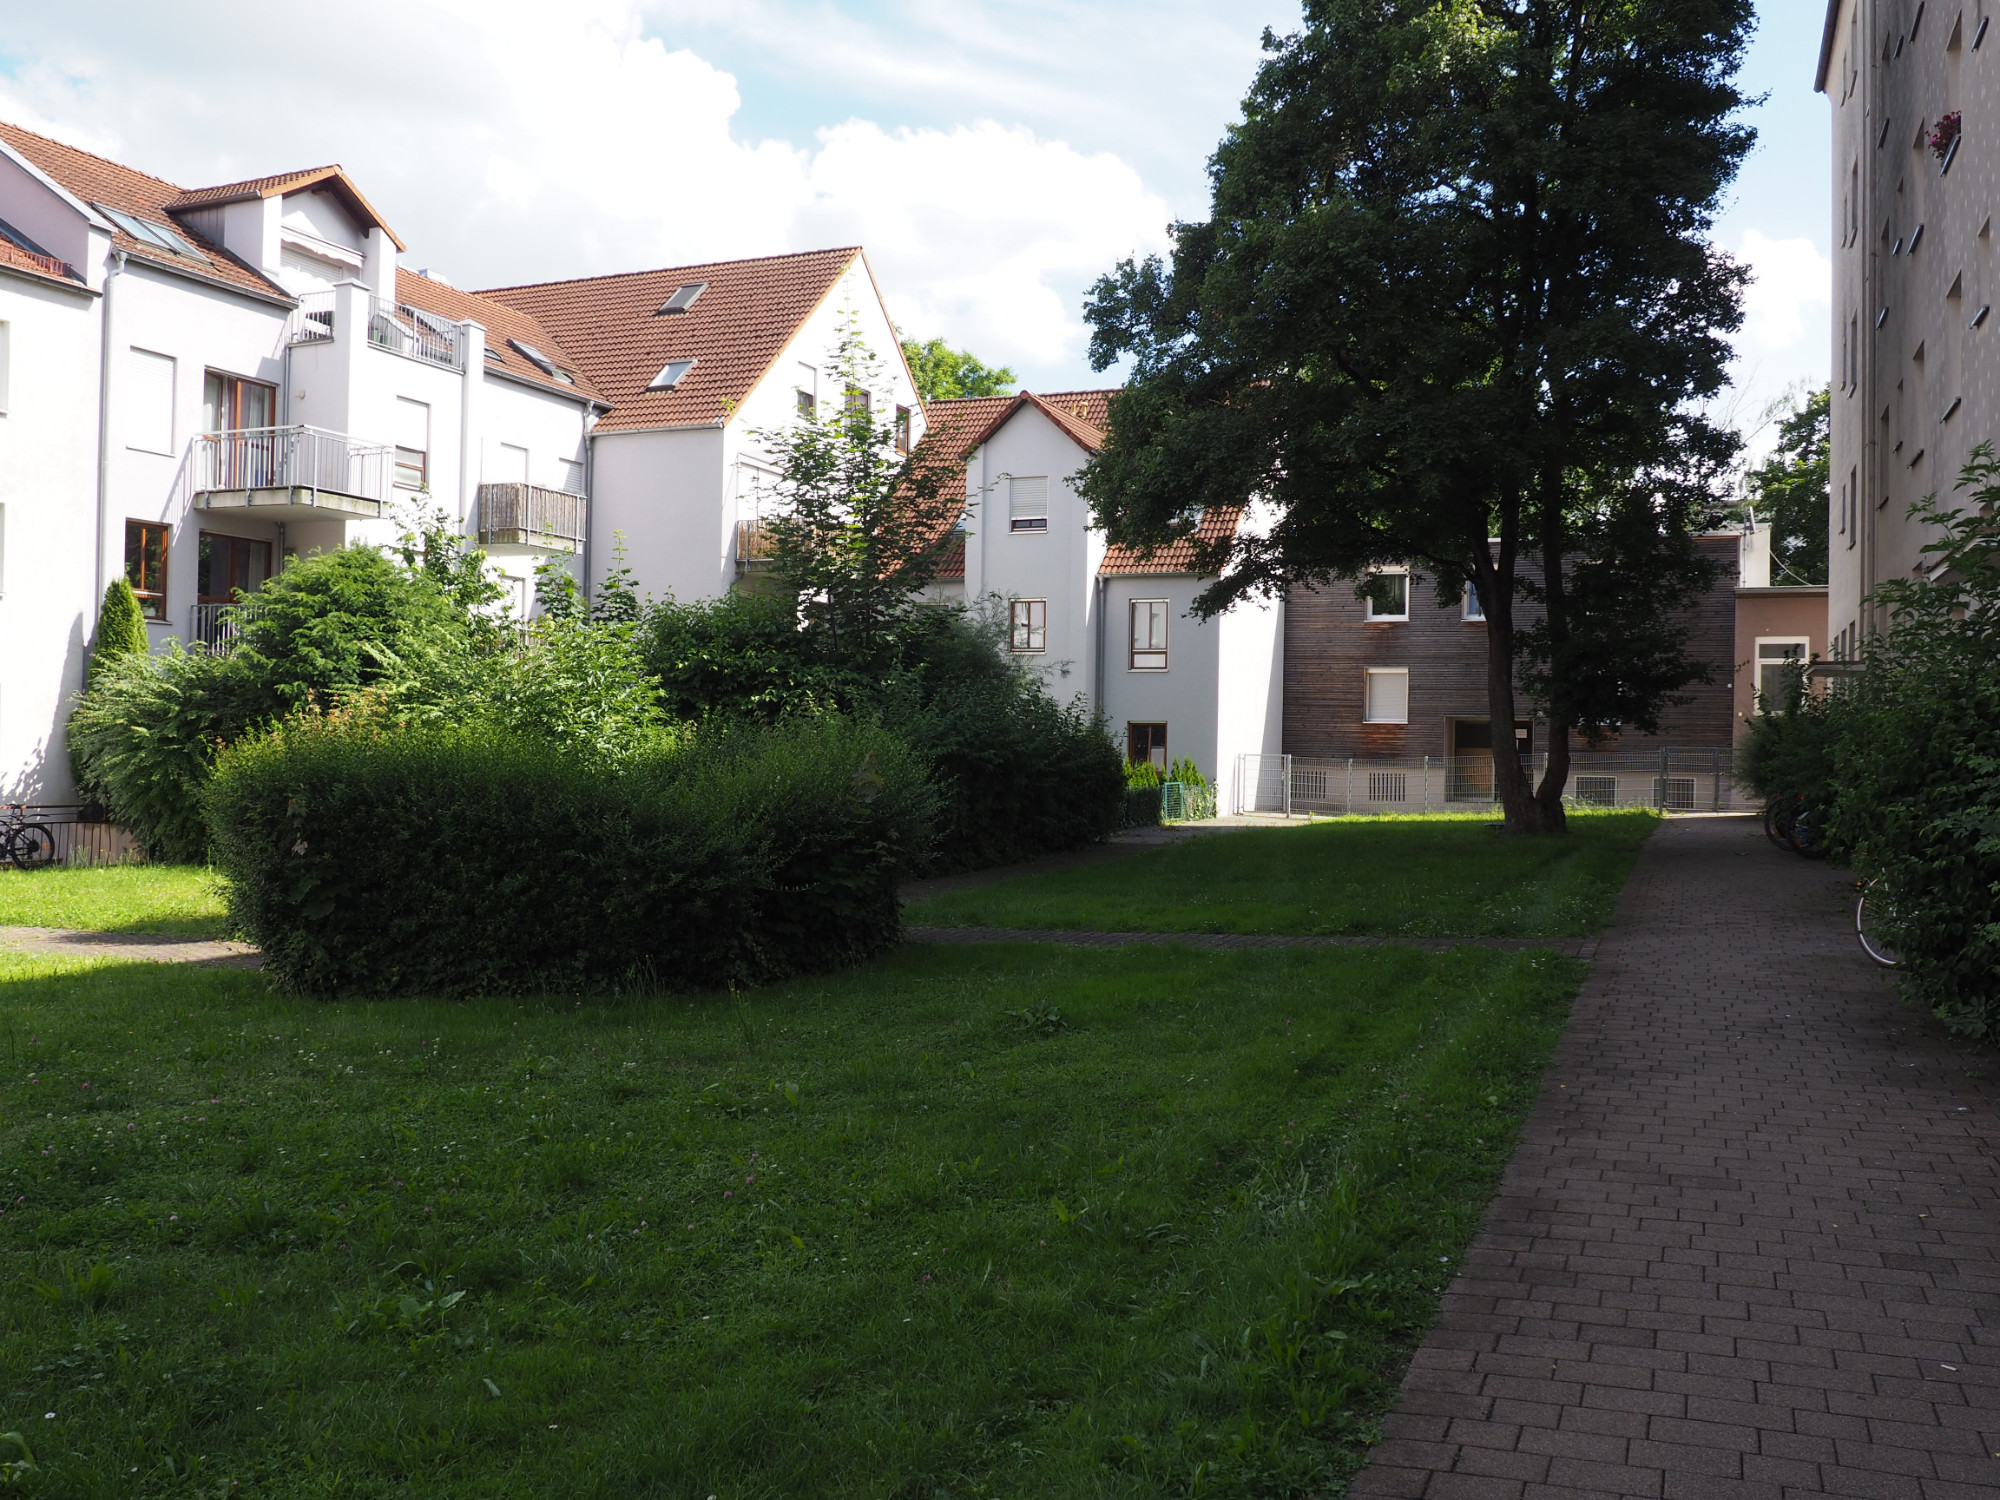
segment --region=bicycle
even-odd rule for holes
[[[1880,935],[1878,923],[1879,912],[1870,912],[1868,893],[1878,882],[1871,879],[1860,886],[1855,911],[1855,925],[1858,942],[1869,959],[1882,967],[1892,968],[1901,967],[1900,955]]]
[[[52,864],[56,856],[55,836],[45,824],[27,822],[25,804],[11,804],[8,809],[10,816],[0,824],[0,861],[10,861],[22,871]]]
[[[1816,817],[1801,794],[1789,793],[1776,796],[1767,801],[1763,814],[1763,827],[1768,839],[1774,844],[1810,859],[1826,859],[1828,851]]]

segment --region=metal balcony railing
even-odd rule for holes
[[[335,305],[333,291],[303,293],[291,316],[287,341],[293,345],[331,342],[335,335]]]
[[[322,491],[383,503],[390,499],[394,451],[387,446],[361,443],[343,434],[299,425],[205,434],[194,439],[181,470],[183,501],[209,492],[274,489],[302,489]]]
[[[755,564],[768,564],[776,555],[775,538],[765,522],[752,519],[737,522],[736,559],[739,567],[748,567]]]
[[[370,297],[369,301],[368,338],[370,343],[406,357],[457,370],[465,369],[465,341],[460,327],[441,316],[388,300]]]
[[[240,602],[199,602],[191,606],[189,644],[202,646],[216,654],[227,654],[233,650],[254,606]]]
[[[549,546],[552,550],[577,550],[586,539],[587,503],[585,496],[523,483],[497,483],[478,486],[476,528],[479,543],[486,546],[503,545]]]

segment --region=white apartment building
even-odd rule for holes
[[[390,542],[417,507],[434,506],[486,543],[523,609],[535,560],[584,546],[589,427],[605,403],[530,316],[398,269],[399,240],[338,166],[191,191],[0,122],[0,438],[0,797],[63,802],[73,796],[62,730],[108,582],[123,573],[138,592],[156,650],[172,640],[218,644],[232,633],[237,590],[253,591],[289,558],[356,540]]]
[[[1978,5],[1926,0],[1829,0],[1815,82],[1833,111],[1834,311],[1828,643],[1833,657],[1851,656],[1860,638],[1882,624],[1861,601],[1879,582],[1920,575],[1929,529],[1907,519],[1910,502],[1932,492],[1946,498],[1971,448],[1996,436],[2000,391],[1993,212],[2000,154],[1986,145],[2000,128],[2000,38],[1989,35],[1990,12]]]
[[[938,590],[939,596],[1005,613],[1008,649],[1041,672],[1059,701],[1077,697],[1102,714],[1130,759],[1165,766],[1185,756],[1229,799],[1240,756],[1278,754],[1282,730],[1284,609],[1282,601],[1244,602],[1207,621],[1192,614],[1193,601],[1209,581],[1194,571],[1195,544],[1182,542],[1151,553],[1108,545],[1074,486],[1085,461],[1104,441],[1110,390],[1093,390],[933,403],[929,411],[933,441],[964,461],[967,505],[962,552]],[[1231,536],[1243,517],[1234,510],[1204,519],[1205,541]]]

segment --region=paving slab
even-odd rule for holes
[[[1953,1041],[1862,956],[1851,930],[1852,888],[1837,871],[1773,848],[1752,819],[1669,820],[1641,852],[1482,1230],[1418,1351],[1371,1462],[1353,1481],[1351,1495],[1532,1500],[1558,1496],[1767,1497],[1843,1494],[1949,1500],[2000,1493],[2000,1098],[1990,1052]]]

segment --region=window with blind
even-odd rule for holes
[[[1129,667],[1134,670],[1165,670],[1168,665],[1168,602],[1164,600],[1133,600],[1130,606],[1130,646]]]
[[[428,487],[428,456],[430,417],[429,404],[398,396],[395,402],[394,419],[396,426],[394,465],[394,483],[399,488],[422,490]]]
[[[1370,723],[1408,723],[1409,671],[1405,668],[1367,668],[1365,674],[1364,721]]]
[[[1009,630],[1010,650],[1019,653],[1037,653],[1046,651],[1046,600],[1017,599],[1009,603]]]
[[[1048,528],[1048,481],[1046,476],[1014,476],[1009,479],[1009,510],[1010,530],[1014,532],[1045,532]]]

